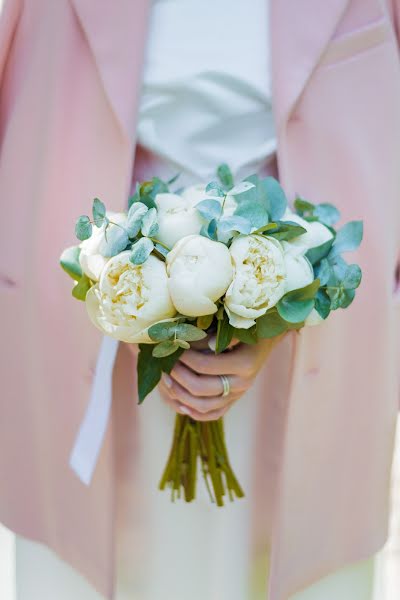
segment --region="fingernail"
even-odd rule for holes
[[[179,409],[182,414],[188,415],[190,416],[192,414],[189,408],[184,405],[180,405]]]
[[[167,388],[171,388],[172,386],[172,379],[169,375],[164,373],[163,376],[163,380]]]
[[[214,352],[215,352],[216,346],[216,335],[215,337],[214,335],[209,338],[208,343],[209,348]]]

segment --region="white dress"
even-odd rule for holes
[[[166,173],[181,172],[180,185],[212,180],[215,168],[221,161],[227,162],[237,178],[263,169],[276,148],[271,100],[268,37],[268,3],[264,0],[253,0],[250,7],[246,0],[209,0],[209,10],[203,0],[158,0],[153,3],[137,131],[139,144],[159,157]],[[260,383],[256,381],[253,389],[235,404],[225,418],[227,441],[234,468],[247,494],[244,499],[219,509],[211,504],[202,481],[198,485],[198,496],[194,504],[170,503],[168,492],[160,493],[156,488],[170,445],[175,415],[161,400],[156,389],[139,409],[141,457],[139,474],[145,532],[141,528],[137,515],[127,509],[118,536],[116,575],[116,600],[265,600],[266,580],[257,581],[256,567],[251,558],[251,465],[254,448],[257,403],[254,399],[261,396],[256,390]],[[17,600],[100,600],[99,594],[76,572],[46,548],[22,538],[17,538]],[[372,560],[337,573],[296,596],[296,600],[370,600]],[[260,572],[266,577],[268,556],[259,558]],[[135,546],[141,540],[140,553]]]

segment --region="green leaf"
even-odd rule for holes
[[[205,338],[207,334],[201,329],[193,325],[185,323],[176,323],[175,329],[175,333],[176,337],[182,340],[191,341],[197,341]]]
[[[331,239],[318,246],[311,248],[306,252],[306,256],[313,266],[320,261],[328,255],[332,247],[335,238],[331,238]]]
[[[275,228],[266,227],[264,231],[266,235],[273,237],[280,241],[288,241],[297,237],[302,234],[306,232],[306,229],[297,223],[288,221],[277,221]]]
[[[353,289],[344,289],[343,293],[343,297],[341,303],[341,308],[344,309],[348,308],[354,299],[355,297],[355,290]]]
[[[346,224],[337,232],[335,240],[332,247],[332,254],[335,255],[340,254],[344,252],[357,250],[362,240],[363,234],[363,221],[351,221]]]
[[[179,348],[179,344],[174,340],[165,340],[155,345],[152,352],[152,356],[156,358],[160,358],[168,356],[173,353]]]
[[[157,211],[155,208],[151,208],[143,215],[142,220],[141,233],[142,231],[143,236],[150,237],[154,236],[158,231],[157,215]]]
[[[175,183],[181,174],[181,172],[179,172],[167,181],[168,186],[173,185],[171,184]]]
[[[204,200],[200,202],[196,205],[196,208],[203,217],[208,220],[217,219],[221,216],[222,212],[222,207],[221,203],[217,200],[212,199],[210,200]]]
[[[139,404],[141,404],[145,398],[156,386],[160,380],[162,372],[170,373],[173,367],[179,359],[184,350],[180,347],[172,354],[162,358],[156,358],[152,356],[153,344],[139,344],[139,352],[137,364],[138,382],[138,392]]]
[[[291,323],[297,323],[305,320],[308,315],[314,307],[314,298],[320,286],[320,281],[317,279],[310,284],[300,289],[289,292],[281,298],[277,305],[277,309],[280,316],[285,320]]]
[[[261,180],[259,186],[265,191],[267,204],[266,207],[271,220],[275,221],[281,219],[287,208],[287,199],[283,189],[277,180],[272,177],[268,177]]]
[[[79,280],[82,276],[82,269],[80,265],[79,258],[81,250],[78,246],[73,246],[65,249],[62,253],[60,259],[60,264],[66,273],[75,280]]]
[[[327,284],[332,275],[332,268],[330,264],[326,258],[323,258],[320,263],[314,270],[315,277],[317,277],[320,281],[320,285],[323,286]]]
[[[253,194],[251,197],[252,199],[256,199],[256,186],[251,182],[244,180],[232,188],[229,193],[230,195],[235,197],[241,195],[241,194],[249,192],[249,190],[253,189]]]
[[[243,217],[234,215],[230,217],[224,217],[218,221],[218,235],[225,235],[231,232],[238,232],[244,234],[249,234],[252,228],[252,226],[249,220]]]
[[[244,218],[250,222],[252,227],[257,229],[267,225],[269,220],[269,216],[267,210],[261,205],[256,201],[253,202],[249,201],[240,201],[233,215]]]
[[[99,251],[102,256],[106,257],[110,257],[115,256],[124,250],[125,250],[129,243],[129,239],[128,234],[125,228],[116,224],[110,224],[106,228],[104,237],[101,241],[99,247]]]
[[[317,204],[314,210],[313,215],[318,218],[318,220],[326,225],[331,226],[335,224],[340,218],[340,213],[337,208],[333,205],[328,203]]]
[[[207,229],[207,235],[210,239],[215,240],[217,240],[217,224],[218,224],[216,219],[212,219],[209,223]]]
[[[324,289],[319,289],[316,295],[315,300],[315,308],[319,314],[323,319],[327,318],[330,312],[331,308],[331,302],[329,297]]]
[[[258,340],[256,325],[248,329],[234,328],[233,337],[243,343],[251,345],[256,344]]]
[[[84,273],[74,286],[72,290],[72,294],[74,298],[79,299],[77,300],[85,301],[87,292],[88,292],[92,285],[91,281]]]
[[[158,193],[165,193],[169,191],[168,185],[163,181],[157,177],[153,177],[151,181],[142,182],[139,187],[140,201],[145,204],[149,208],[157,208],[155,202],[155,198]]]
[[[129,209],[127,217],[126,227],[129,237],[132,238],[136,237],[141,229],[143,216],[145,216],[149,209],[144,203],[138,201],[133,203]]]
[[[81,242],[91,237],[92,231],[92,225],[88,216],[82,215],[77,219],[75,226],[75,232],[76,236]]]
[[[343,278],[342,282],[345,289],[353,289],[357,288],[360,284],[362,276],[361,268],[356,264],[348,265],[347,269]]]
[[[288,329],[288,323],[280,316],[275,307],[266,312],[266,314],[258,318],[256,321],[257,334],[259,338],[272,338],[277,336],[284,332]]]
[[[216,347],[215,352],[220,353],[224,351],[229,345],[233,337],[234,329],[230,324],[227,315],[224,311],[223,318],[218,320],[217,332],[216,341]]]
[[[307,213],[309,213],[313,214],[313,213],[315,209],[315,205],[311,202],[307,201],[300,197],[297,197],[294,202],[294,207],[297,213],[301,216],[303,216]]]
[[[229,167],[226,163],[222,163],[224,164],[219,165],[217,169],[217,175],[221,183],[225,188],[229,190],[233,187],[234,183],[233,177],[231,171]]]
[[[98,227],[100,227],[103,225],[106,215],[106,210],[105,206],[101,200],[97,198],[94,198],[93,202],[92,211],[94,224]]]
[[[205,191],[207,194],[211,194],[215,196],[223,197],[225,196],[225,192],[221,187],[216,181],[212,181],[206,186]]]
[[[134,264],[138,265],[142,264],[147,260],[154,248],[154,243],[148,237],[143,237],[136,242],[132,245],[132,249],[130,257],[130,261]]]
[[[175,334],[177,322],[176,320],[173,321],[167,321],[156,323],[148,328],[148,333],[150,338],[154,341],[161,341],[175,338]]]

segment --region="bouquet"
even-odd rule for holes
[[[361,268],[356,264],[347,264],[342,255],[357,248],[362,239],[362,221],[351,221],[338,229],[334,227],[340,217],[338,210],[329,203],[314,204],[300,197],[295,197],[293,209],[289,208],[285,193],[276,178],[253,175],[235,184],[229,167],[222,163],[217,170],[217,180],[170,191],[178,176],[166,182],[156,177],[149,181],[137,183],[134,195],[129,198],[127,211],[122,213],[109,212],[99,198],[93,200],[92,216],[79,216],[74,230],[80,243],[65,250],[60,259],[62,268],[75,280],[72,296],[84,302],[91,322],[105,334],[124,342],[139,344],[137,367],[139,404],[155,388],[163,372],[169,373],[184,351],[209,335],[216,336],[215,353],[227,351],[232,339],[248,345],[324,321],[332,311],[350,306],[361,280]],[[188,503],[195,498],[199,463],[212,501],[221,507],[227,495],[231,500],[244,494],[231,466],[225,441],[223,420],[201,422],[177,413],[171,451],[159,485],[160,489],[172,488],[172,499],[183,496]],[[221,377],[226,393],[226,377]]]

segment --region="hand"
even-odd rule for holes
[[[223,416],[233,404],[237,400],[250,388],[256,376],[276,343],[282,338],[284,334],[269,340],[262,340],[254,345],[238,344],[229,351],[218,355],[197,351],[192,349],[185,351],[171,372],[171,376],[163,374],[159,387],[162,398],[167,404],[177,412],[191,416],[194,420],[203,421],[216,420]],[[224,375],[228,377],[230,385],[230,393],[226,396],[222,396],[223,386],[219,375]]]

